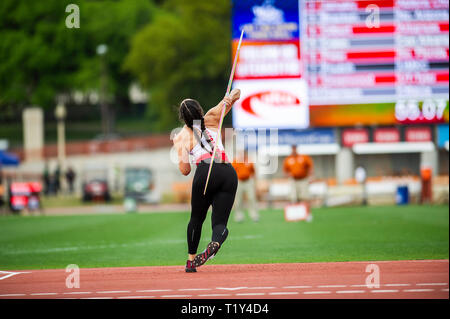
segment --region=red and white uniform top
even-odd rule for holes
[[[204,149],[196,138],[197,143],[190,152],[193,158],[193,162],[198,165],[202,160],[211,159],[213,150],[210,144],[206,139],[205,134],[209,137],[213,148],[217,140],[218,133],[207,128],[206,128],[201,138],[202,143],[204,147]],[[224,161],[229,163],[228,158],[225,152],[223,144],[221,140],[218,140],[217,148],[215,156],[215,160]],[[196,130],[197,136],[201,136],[201,130],[200,125],[193,125],[194,130]]]

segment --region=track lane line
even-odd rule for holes
[[[95,293],[102,294],[106,294],[121,293],[131,293],[131,291],[127,290],[123,290],[121,291],[98,291]]]
[[[135,291],[140,293],[143,292],[145,293],[146,292],[170,292],[174,290],[170,289],[154,289],[152,290],[137,290]]]
[[[336,291],[336,293],[340,294],[344,294],[349,293],[347,294],[362,293],[366,292],[363,290],[342,290],[340,291]]]
[[[269,295],[290,295],[299,294],[299,292],[270,292]]]
[[[303,292],[303,294],[331,294],[331,291],[305,291],[307,292]]]
[[[415,285],[420,286],[445,286],[449,284],[447,283],[418,283]]]
[[[381,286],[390,287],[395,287],[399,286],[397,287],[407,286],[411,286],[411,284],[385,284]]]
[[[180,289],[176,289],[179,291],[203,291],[212,290],[212,288],[184,288]]]
[[[403,292],[430,292],[436,290],[434,289],[405,289],[407,290],[403,290]]]

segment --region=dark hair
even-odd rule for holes
[[[199,102],[193,99],[185,99],[180,103],[179,114],[180,120],[183,120],[188,127],[192,130],[195,137],[198,141],[203,149],[207,150],[206,149],[201,139],[201,136],[205,135],[206,140],[211,148],[213,150],[213,146],[209,137],[205,132],[206,128],[204,122],[203,110]],[[199,137],[193,126],[194,121],[200,121],[201,135]],[[211,154],[213,152],[207,151]]]

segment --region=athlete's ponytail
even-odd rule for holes
[[[203,110],[198,101],[191,99],[186,99],[181,102],[179,112],[180,119],[184,121],[187,126],[193,131],[194,136],[198,141],[203,149],[207,151],[212,155],[212,151],[207,150],[201,139],[202,136],[204,135],[207,142],[212,150],[214,147],[211,140],[206,132],[206,128],[204,122]],[[194,127],[194,121],[200,121],[201,136],[199,136]]]

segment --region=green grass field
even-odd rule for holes
[[[265,210],[261,212],[261,220],[258,224],[251,221],[237,224],[230,218],[229,226],[230,234],[221,251],[210,264],[348,261],[434,259],[449,259],[449,215],[448,206],[403,206],[323,208],[313,210],[313,222],[285,222],[283,212],[279,210]],[[0,270],[65,268],[69,264],[76,264],[81,267],[107,267],[163,265],[184,265],[187,251],[186,232],[189,214],[179,213],[101,215],[81,216],[0,216]],[[204,226],[199,251],[203,250],[211,236],[209,214]]]

